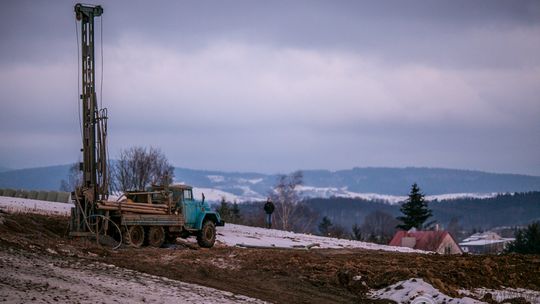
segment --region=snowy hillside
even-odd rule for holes
[[[426,253],[426,252],[409,248],[389,246],[351,240],[341,239],[289,232],[280,230],[269,229],[230,224],[226,224],[225,227],[218,227],[218,234],[217,241],[228,246],[291,248],[307,249],[308,247],[315,248],[329,248],[340,249],[351,248],[388,251],[401,252],[409,252]]]
[[[299,195],[304,198],[329,198],[333,197],[350,198],[357,198],[389,204],[397,204],[406,200],[407,196],[388,195],[375,193],[361,193],[348,191],[346,187],[338,188],[326,187],[300,186],[298,190]],[[204,188],[194,187],[194,193],[195,197],[200,197],[203,192],[206,198],[209,202],[220,202],[224,197],[226,201],[238,203],[256,201],[262,201],[266,199],[265,195],[257,193],[248,186],[236,187],[239,192],[233,193],[213,188]],[[497,196],[500,193],[448,193],[450,194],[432,195],[425,196],[428,201],[438,200],[450,200],[462,198],[478,198],[483,199]]]
[[[360,198],[395,203],[403,200],[413,182],[417,182],[429,199],[449,199],[466,197],[479,198],[491,197],[496,193],[530,192],[540,190],[540,177],[514,174],[496,174],[477,171],[430,168],[354,168],[352,169],[332,171],[328,170],[303,170],[303,179],[302,196],[314,198],[342,197],[347,198]],[[196,188],[199,195],[203,191],[209,201],[219,201],[224,196],[229,201],[249,201],[264,200],[277,181],[279,174],[213,171],[179,168],[175,168],[175,182],[188,184]],[[70,165],[0,171],[0,188],[35,190],[58,190],[62,180],[67,178]]]

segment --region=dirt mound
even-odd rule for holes
[[[0,215],[2,218],[0,228],[0,233],[9,233],[27,236],[37,236],[49,238],[58,238],[63,236],[67,233],[68,222],[69,218],[60,216],[49,216],[34,214],[20,213],[10,214],[2,213]]]

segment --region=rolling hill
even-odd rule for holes
[[[304,170],[304,185],[301,190],[305,197],[357,197],[369,199],[379,199],[397,202],[406,196],[412,183],[417,182],[425,194],[434,198],[447,198],[469,196],[478,196],[496,193],[540,191],[540,177],[524,175],[491,173],[478,171],[432,168],[355,168],[347,170],[332,171],[326,170]],[[175,168],[175,181],[192,185],[200,192],[204,192],[209,200],[218,200],[224,195],[229,200],[236,200],[240,201],[264,199],[277,180],[278,174],[269,174],[242,172],[209,171],[181,168]],[[5,171],[0,173],[0,188],[14,188],[48,190],[59,190],[61,179],[66,179],[70,164],[54,166]]]

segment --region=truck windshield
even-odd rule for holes
[[[192,190],[190,189],[185,189],[184,192],[184,200],[191,200],[193,199],[192,194]]]

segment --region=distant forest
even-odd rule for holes
[[[540,192],[527,192],[512,194],[502,194],[495,197],[486,199],[470,198],[436,201],[429,202],[429,208],[433,210],[433,219],[446,228],[452,220],[465,230],[485,230],[505,226],[510,227],[526,225],[535,220],[540,220]],[[361,225],[367,215],[376,211],[382,211],[395,217],[400,215],[400,204],[392,205],[381,202],[362,199],[342,198],[313,198],[303,202],[312,209],[318,217],[312,228],[312,233],[317,233],[317,225],[325,215],[334,223],[350,231],[354,224]],[[248,203],[240,205],[240,210],[244,220],[256,225],[262,221],[263,214],[262,203]]]

